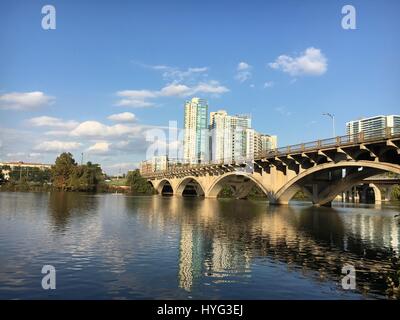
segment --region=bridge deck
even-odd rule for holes
[[[352,148],[358,148],[363,147],[367,149],[367,146],[380,144],[387,145],[392,145],[399,150],[400,134],[400,127],[388,127],[384,129],[380,129],[370,133],[366,134],[362,132],[351,135],[340,136],[333,138],[320,140],[288,146],[266,151],[256,154],[254,158],[248,159],[243,158],[239,161],[211,161],[206,163],[190,164],[181,163],[178,161],[170,161],[168,164],[168,169],[163,171],[158,171],[142,175],[147,178],[154,178],[172,174],[185,173],[189,174],[193,171],[219,169],[224,168],[230,170],[235,168],[242,167],[255,162],[267,162],[286,157],[297,156],[295,155],[306,156],[314,153],[325,152],[332,150],[342,152]]]

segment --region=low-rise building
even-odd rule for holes
[[[139,166],[139,170],[141,175],[144,175],[149,174],[154,172],[154,170],[152,162],[148,161],[142,161]]]
[[[162,156],[155,156],[149,160],[143,161],[141,162],[139,166],[139,170],[141,175],[145,175],[151,173],[159,171],[163,171],[167,170],[168,166],[168,156],[164,155]]]
[[[11,171],[16,170],[26,169],[33,168],[37,168],[41,170],[51,169],[51,164],[36,163],[32,163],[20,161],[18,162],[0,162],[0,168],[4,176],[4,180],[9,180],[9,175]]]
[[[168,156],[164,155],[160,156],[154,156],[152,159],[152,163],[154,171],[162,171],[167,170],[168,166]]]

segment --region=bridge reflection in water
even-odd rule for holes
[[[203,284],[214,285],[225,282],[233,283],[237,281],[258,281],[252,279],[254,266],[260,259],[278,263],[289,270],[301,273],[318,281],[331,281],[339,287],[342,276],[341,269],[345,263],[354,265],[357,271],[357,289],[363,292],[382,294],[386,287],[384,275],[392,269],[390,259],[400,251],[398,222],[393,217],[396,209],[388,209],[384,215],[379,205],[354,209],[350,207],[322,208],[305,206],[299,203],[291,207],[269,207],[266,213],[265,202],[238,200],[222,200],[172,197],[168,198],[155,197],[151,207],[142,208],[150,221],[163,221],[167,225],[170,219],[179,219],[180,228],[178,281],[181,288],[189,292],[195,287]]]

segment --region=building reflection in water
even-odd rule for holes
[[[386,287],[384,274],[393,269],[389,259],[400,252],[398,221],[392,217],[398,211],[398,207],[381,207],[367,206],[363,207],[339,206],[332,208],[318,208],[297,204],[287,207],[268,206],[264,201],[227,200],[169,197],[136,197],[104,195],[87,195],[67,193],[51,193],[40,202],[48,201],[48,218],[55,236],[48,240],[57,250],[69,254],[80,263],[84,257],[91,264],[90,257],[100,257],[106,269],[121,275],[131,269],[142,272],[143,261],[136,267],[136,253],[147,262],[149,255],[163,268],[173,266],[172,272],[176,272],[176,285],[185,292],[198,292],[199,286],[210,285],[217,288],[219,284],[249,283],[254,280],[260,270],[255,267],[270,264],[291,270],[316,281],[327,280],[339,284],[342,277],[341,268],[346,263],[354,265],[357,271],[357,290],[382,293]],[[160,247],[170,251],[158,260]],[[76,263],[73,268],[84,268]],[[114,285],[123,285],[122,279]],[[263,270],[269,270],[267,265]]]
[[[268,207],[267,203],[260,201],[226,200],[170,197],[155,197],[134,201],[127,199],[128,212],[137,214],[142,225],[150,232],[156,230],[168,235],[178,242],[179,250],[177,265],[178,269],[177,277],[179,287],[190,293],[195,285],[229,282],[242,282],[253,277],[254,263],[259,259],[270,259],[283,264],[290,270],[297,271],[316,280],[330,280],[340,284],[342,266],[347,263],[355,265],[357,272],[357,287],[361,290],[382,292],[385,282],[383,274],[391,269],[390,258],[400,252],[399,237],[399,226],[393,217],[396,210],[385,209],[368,206],[355,209],[350,207],[321,208],[306,206],[300,204],[287,207]]]
[[[269,207],[263,202],[185,199],[173,198],[174,209],[180,213],[179,268],[178,280],[180,287],[187,291],[191,291],[196,282],[233,282],[239,278],[251,277],[252,262],[256,259],[264,257],[286,264],[289,269],[297,270],[318,280],[330,280],[340,283],[342,266],[347,263],[354,265],[357,271],[358,288],[362,291],[381,291],[385,283],[383,274],[391,268],[390,262],[393,252],[398,256],[399,248],[399,227],[392,215],[385,216],[372,209],[364,209],[356,214],[344,208],[288,207]]]

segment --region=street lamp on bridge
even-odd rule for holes
[[[321,115],[324,115],[330,117],[332,120],[333,136],[334,137],[336,136],[335,129],[335,118],[334,114],[328,113],[324,113]]]

